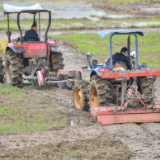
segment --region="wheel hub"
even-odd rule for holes
[[[93,87],[91,93],[91,98],[90,96],[91,100],[91,107],[97,107],[98,105],[98,98],[97,91],[95,87]]]
[[[80,89],[77,88],[74,94],[74,97],[77,108],[81,108],[83,103],[82,93]]]

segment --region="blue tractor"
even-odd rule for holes
[[[102,125],[114,123],[140,122],[160,121],[160,114],[158,119],[155,119],[155,115],[153,114],[154,110],[160,107],[160,106],[155,105],[155,88],[154,86],[156,78],[160,76],[160,69],[151,69],[144,62],[142,65],[138,63],[138,35],[143,37],[143,32],[135,31],[122,30],[118,31],[112,30],[104,30],[97,33],[100,37],[105,38],[109,34],[111,34],[110,39],[110,57],[105,64],[98,64],[98,60],[92,60],[90,65],[91,54],[89,52],[87,56],[90,66],[90,74],[89,81],[85,80],[77,80],[74,85],[73,96],[75,108],[82,110],[90,110],[95,119],[97,119]],[[124,62],[117,61],[113,66],[112,59],[112,39],[114,35],[125,35],[126,33],[128,36],[128,53],[127,57],[133,69],[129,70]],[[132,56],[130,53],[130,35],[134,35],[136,42],[136,52],[132,52]],[[147,116],[142,117],[142,113],[150,113],[151,120],[147,120]],[[87,66],[83,66],[83,69],[87,69]],[[135,114],[135,110],[137,110],[136,117]],[[126,115],[131,115],[128,117],[126,119]]]

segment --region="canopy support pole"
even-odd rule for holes
[[[10,43],[10,39],[9,26],[9,14],[7,14],[7,18],[8,26],[8,43]]]
[[[22,43],[22,31],[19,23],[21,23],[19,21],[20,17],[20,13],[18,13],[17,16],[17,25],[19,29],[20,33],[20,40]]]
[[[39,40],[41,36],[40,35],[40,11],[39,14]]]
[[[127,43],[128,47],[128,55],[129,61],[131,64],[130,51],[130,34],[128,37],[128,45]]]
[[[49,15],[49,22],[45,35],[45,42],[47,42],[48,38],[47,33],[48,35],[48,31],[50,27],[51,23],[51,13],[49,12],[48,11]]]

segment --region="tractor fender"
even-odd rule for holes
[[[100,77],[101,77],[101,73],[100,70],[99,72],[100,68],[96,68],[92,70],[90,76],[91,77],[94,75],[96,75]]]
[[[25,51],[24,47],[15,47],[14,44],[8,44],[7,47],[6,51],[8,51],[10,48],[14,53],[21,54],[25,53]]]
[[[49,43],[48,41],[48,46],[50,47],[50,51],[53,52],[59,52],[59,51],[61,47],[60,45],[55,43],[54,41],[50,41]],[[55,45],[55,46],[54,47],[54,45]]]
[[[57,52],[55,53],[59,52],[59,51],[61,47],[60,45],[58,46],[50,46],[51,53],[52,52]]]

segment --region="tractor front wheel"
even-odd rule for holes
[[[88,101],[87,96],[88,92],[87,87],[88,89],[88,82],[86,82],[82,80],[78,81],[76,81],[74,85],[73,94],[73,99],[75,108],[79,110],[84,110],[88,111],[89,107],[88,106]]]
[[[22,79],[23,81],[22,77],[23,61],[20,57],[22,55],[19,55],[15,53],[11,50],[8,50],[5,56],[5,80],[6,84],[9,84],[15,86],[22,87]]]

